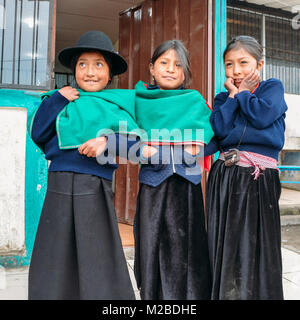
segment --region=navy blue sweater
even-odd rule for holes
[[[35,116],[32,128],[32,138],[35,143],[39,145],[43,145],[46,159],[51,161],[48,171],[69,171],[78,173],[89,174],[101,177],[111,181],[114,171],[118,166],[116,163],[100,165],[95,157],[90,158],[79,153],[78,149],[65,149],[63,150],[59,149],[56,128],[56,118],[59,113],[69,102],[66,98],[57,91],[50,97],[45,99],[41,104]],[[118,140],[118,135],[115,136]]]
[[[127,139],[121,134],[116,142],[112,136],[107,136],[107,146],[109,154],[127,159],[134,163],[140,163],[141,165],[139,173],[139,182],[151,186],[156,187],[173,174],[177,174],[189,181],[195,184],[199,184],[201,181],[201,168],[197,160],[196,156],[194,156],[185,151],[183,145],[168,146],[170,145],[156,146],[157,152],[151,157],[147,159],[140,157],[140,143],[136,143],[136,139],[133,137]],[[129,153],[124,146],[129,146]]]
[[[284,89],[280,80],[272,78],[266,81],[262,81],[253,94],[248,91],[243,91],[235,95],[234,98],[229,97],[229,92],[223,92],[217,95],[214,100],[214,107],[210,119],[211,124],[215,134],[215,138],[208,147],[217,141],[223,151],[237,147],[245,127],[246,120],[247,122],[247,127],[240,146],[240,150],[258,153],[278,160],[278,155],[284,144],[285,118],[285,114],[287,107],[284,97]]]

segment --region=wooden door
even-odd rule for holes
[[[134,88],[135,84],[140,80],[151,82],[149,71],[149,65],[150,59],[155,48],[163,41],[173,39],[179,39],[183,41],[190,53],[191,64],[191,68],[193,75],[193,80],[191,88],[199,90],[206,100],[211,104],[213,96],[213,70],[212,66],[213,56],[213,0],[145,0],[142,4],[136,7],[132,8],[120,13],[119,26],[119,53],[128,61],[129,67],[128,71],[119,77],[119,88]],[[133,224],[136,206],[136,200],[138,192],[138,165],[128,164],[121,164],[116,173],[115,180],[115,205],[119,221],[131,224]],[[206,173],[204,173],[202,183],[204,193],[205,189]]]

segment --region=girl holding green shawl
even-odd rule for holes
[[[208,252],[207,236],[205,228],[204,206],[201,185],[201,169],[196,158],[204,144],[208,143],[213,135],[209,120],[211,112],[205,101],[198,91],[185,89],[191,78],[188,53],[182,42],[175,40],[163,42],[155,51],[150,64],[150,72],[156,84],[152,85],[139,81],[136,86],[136,119],[139,126],[145,132],[141,139],[143,144],[141,153],[144,159],[139,175],[140,187],[138,196],[134,230],[135,234],[135,275],[142,299],[173,299],[178,300],[209,299],[211,291],[211,281]]]
[[[63,65],[73,70],[78,88],[67,87],[44,94],[42,102],[29,121],[29,128],[32,139],[44,151],[46,159],[51,161],[49,167],[47,192],[38,227],[29,272],[29,299],[91,299],[108,300],[135,299],[119,234],[113,202],[112,185],[112,174],[118,165],[112,164],[100,165],[91,154],[91,149],[86,141],[97,137],[99,130],[108,129],[116,131],[119,121],[126,121],[129,130],[135,129],[134,106],[135,97],[134,90],[106,90],[113,76],[125,72],[128,64],[121,56],[114,52],[111,41],[104,33],[97,31],[89,31],[80,37],[76,46],[62,50],[58,57]],[[99,137],[100,145],[99,154],[105,149],[105,137]]]

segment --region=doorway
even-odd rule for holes
[[[57,60],[57,54],[62,48],[74,45],[80,35],[89,30],[100,30],[106,33],[111,39],[115,48],[129,63],[128,71],[117,78],[113,84],[114,88],[133,88],[138,80],[150,81],[148,70],[149,60],[154,49],[160,42],[171,39],[179,39],[184,42],[190,53],[192,70],[194,71],[192,88],[198,90],[211,105],[214,91],[213,84],[213,37],[214,1],[210,0],[87,0],[65,0],[57,2],[55,53],[55,72],[57,80],[57,85],[72,83],[73,79],[69,72]],[[139,169],[138,165],[128,164],[120,164],[114,178],[115,205],[119,223],[129,225],[131,234],[134,220],[138,190],[138,175]],[[202,185],[205,193],[206,174],[204,172]],[[128,230],[127,226],[121,230]]]

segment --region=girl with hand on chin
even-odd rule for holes
[[[213,282],[212,289],[212,299],[283,299],[282,280],[281,235],[279,201],[281,188],[277,166],[278,155],[284,145],[285,115],[287,108],[284,98],[284,89],[280,80],[272,78],[261,82],[260,73],[264,64],[262,57],[262,47],[254,38],[246,36],[235,37],[228,45],[224,53],[225,72],[227,79],[225,83],[226,92],[222,92],[215,97],[213,110],[210,120],[221,155],[213,165],[208,176],[206,205],[208,224],[208,235],[209,251]]]

